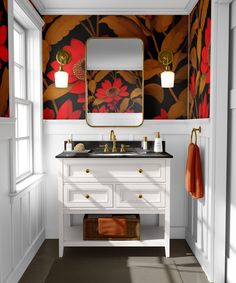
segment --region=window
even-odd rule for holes
[[[18,182],[31,175],[33,170],[32,167],[32,102],[28,99],[27,90],[26,71],[27,73],[26,54],[26,33],[23,27],[16,22],[14,22],[14,77],[15,99],[15,105],[16,127],[16,181]]]

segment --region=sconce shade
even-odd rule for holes
[[[59,70],[60,71],[55,72],[55,87],[58,88],[67,88],[68,86],[68,78],[69,76],[67,72]]]
[[[162,88],[172,88],[174,87],[175,73],[171,71],[165,71],[161,73],[161,84]]]

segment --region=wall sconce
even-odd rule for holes
[[[173,61],[173,55],[172,51],[166,50],[160,52],[158,58],[160,63],[162,63],[165,67],[165,71],[161,73],[161,84],[162,88],[173,88],[174,86],[175,73],[170,69],[170,65]]]
[[[71,54],[67,51],[62,49],[58,51],[56,55],[56,59],[57,61],[60,65],[59,72],[58,70],[55,74],[55,87],[58,88],[67,88],[68,86],[68,82],[69,74],[63,70],[63,66],[71,61]]]

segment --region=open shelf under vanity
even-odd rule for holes
[[[164,231],[164,227],[146,226],[142,226],[140,230],[140,240],[121,240],[123,241],[115,240],[92,240],[86,241],[88,240],[83,240],[83,225],[78,225],[76,226],[64,227],[64,238],[63,242],[65,247],[80,247],[84,246],[89,247],[108,247],[106,246],[115,247],[149,247],[147,246],[154,247],[163,247],[165,244]]]

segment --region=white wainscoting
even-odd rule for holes
[[[198,200],[194,199],[189,195],[187,199],[187,208],[188,218],[186,230],[186,239],[188,243],[201,265],[203,269],[207,275],[209,280],[212,281],[213,275],[213,220],[211,210],[213,206],[212,203],[213,191],[209,184],[209,151],[210,141],[209,136],[205,136],[201,135],[199,142],[201,157],[203,178],[204,182],[205,196],[203,199]]]
[[[190,134],[193,127],[202,126],[201,142],[203,145],[202,153],[203,157],[203,161],[208,162],[208,157],[206,158],[203,156],[208,156],[208,149],[209,127],[210,127],[209,120],[187,120],[163,121],[147,120],[141,127],[135,128],[114,128],[118,140],[142,140],[144,136],[148,136],[149,141],[155,138],[154,132],[160,131],[164,140],[166,141],[166,150],[175,156],[172,161],[171,184],[171,238],[185,238],[185,228],[188,222],[187,196],[184,185],[187,148],[190,138]],[[63,142],[72,136],[72,140],[108,140],[109,136],[110,128],[94,128],[88,127],[85,121],[44,121],[44,156],[45,172],[47,173],[45,187],[45,195],[46,217],[45,224],[46,238],[58,238],[58,232],[57,196],[57,174],[58,162],[54,157],[63,150]],[[190,233],[189,238],[195,247],[195,240],[194,235]],[[197,222],[197,214],[190,219]],[[202,166],[207,170],[208,164]],[[209,202],[205,200],[205,204],[206,208]],[[198,223],[199,227],[202,225]]]
[[[0,228],[0,283],[14,283],[18,282],[23,273],[41,245],[44,240],[44,230],[43,199],[44,187],[42,179],[30,186],[25,190],[10,196],[11,188],[11,170],[11,143],[14,137],[14,123],[1,121],[0,124],[0,133],[5,133],[4,135],[0,135]],[[4,127],[8,123],[8,128]]]

